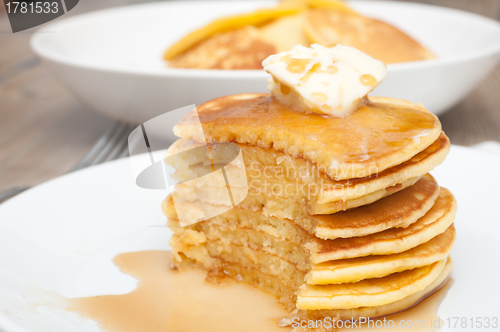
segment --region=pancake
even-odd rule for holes
[[[368,256],[359,258],[331,261],[315,265],[313,265],[306,278],[307,283],[313,285],[320,285],[350,283],[357,282],[364,279],[380,278],[393,273],[404,271],[431,264],[437,261],[445,259],[451,251],[455,242],[456,235],[453,223],[445,232],[435,237],[429,241],[414,248],[397,254],[378,256]]]
[[[188,51],[173,58],[169,63],[170,67],[179,68],[206,69],[262,69],[262,60],[272,54],[276,53],[277,49],[261,37],[258,29],[252,26],[246,26],[239,29],[224,32],[220,32],[201,42]]]
[[[301,6],[276,6],[278,7],[260,9],[253,12],[234,15],[220,18],[213,21],[207,25],[188,34],[171,46],[164,54],[164,59],[168,61],[175,59],[179,55],[190,51],[192,48],[209,39],[215,35],[240,29],[250,27],[260,26],[264,24],[284,16],[296,14],[301,11]]]
[[[306,200],[312,214],[326,214],[318,211],[328,210],[331,204],[341,201],[345,202],[357,199],[380,190],[397,185],[409,179],[423,176],[443,161],[448,153],[450,145],[447,137],[443,133],[439,138],[423,151],[401,164],[364,178],[354,178],[346,180],[334,181],[316,167],[309,165],[298,158],[291,158],[281,154],[277,154],[271,149],[249,148],[245,145],[240,144],[247,173],[249,191],[256,190],[271,196],[293,198],[298,202]],[[296,170],[303,171],[304,175],[295,174]],[[308,189],[305,193],[300,189],[304,187]],[[256,155],[260,156],[260,160],[256,160]],[[265,158],[272,155],[272,158]]]
[[[361,237],[342,239],[329,240],[315,239],[313,243],[309,243],[307,246],[311,253],[313,262],[320,263],[332,260],[360,257],[371,255],[385,255],[402,252],[408,250],[428,241],[438,235],[444,232],[452,223],[455,217],[457,207],[456,202],[452,194],[446,188],[441,188],[440,193],[433,207],[420,219],[406,228],[393,228],[377,233]]]
[[[350,210],[329,215],[318,215],[313,217],[315,226],[314,233],[318,238],[325,239],[330,239],[354,237],[358,237],[379,232],[394,227],[407,227],[428,212],[435,202],[439,194],[439,187],[436,181],[430,174],[426,174],[421,179],[411,186],[394,194],[368,205],[364,205],[355,209]]]
[[[422,291],[436,280],[446,264],[446,258],[430,265],[425,266],[397,273],[381,278],[363,280],[359,282],[335,285],[304,285],[300,287],[297,299],[297,308],[304,310],[341,309],[349,309],[361,307],[372,307],[386,305],[401,300],[418,292]]]
[[[308,38],[307,38],[303,29],[303,16],[298,14],[294,15],[286,16],[278,19],[260,28],[260,35],[263,40],[271,45],[273,45],[278,52],[288,51],[298,44],[305,46],[309,46],[311,43]]]
[[[436,58],[435,56],[411,37],[395,27],[389,24],[379,20],[354,14],[344,12],[320,9],[307,10],[304,14],[304,29],[311,42],[326,45],[342,44],[354,47],[387,64],[430,59]]]
[[[426,110],[406,101],[377,97],[371,97],[368,103],[347,117],[330,117],[294,111],[284,107],[268,94],[244,94],[223,97],[210,101],[199,106],[196,113],[190,112],[174,128],[174,133],[179,137],[200,142],[235,142],[241,144],[256,145],[263,148],[270,148],[296,158],[302,158],[314,165],[332,179],[337,181],[370,176],[407,161],[436,141],[441,134],[441,125],[437,117]]]
[[[337,319],[346,320],[370,317],[381,317],[400,312],[413,306],[420,302],[424,298],[428,296],[440,288],[445,283],[451,272],[453,266],[453,262],[449,256],[445,266],[437,278],[429,285],[421,291],[413,294],[395,302],[379,306],[369,307],[362,307],[350,309],[317,310],[296,310],[290,315],[293,317],[298,317],[302,319],[323,319],[326,317],[336,317]]]
[[[358,198],[350,200],[340,200],[333,202],[325,204],[312,204],[311,203],[312,207],[308,208],[309,213],[314,214],[332,214],[341,211],[345,211],[354,208],[370,204],[380,199],[391,195],[401,190],[409,187],[415,184],[420,178],[415,176],[414,178],[410,178],[404,181],[373,192]]]
[[[322,173],[314,166],[299,158],[293,158],[281,153],[275,152],[271,149],[266,149],[242,144],[238,145],[241,150],[246,170],[246,180],[242,177],[241,165],[231,164],[225,167],[226,175],[232,180],[230,189],[234,195],[243,198],[249,191],[249,196],[263,194],[271,197],[275,196],[290,199],[296,202],[306,202],[308,213],[313,214],[328,214],[371,203],[403,188],[403,184],[414,184],[418,179],[443,161],[449,151],[450,144],[448,138],[442,133],[438,139],[423,151],[419,153],[406,162],[368,177],[338,181],[331,180],[327,175]],[[185,200],[193,202],[197,201],[217,205],[231,205],[227,198],[227,190],[225,181],[215,181],[212,177],[199,177],[194,181],[177,186]],[[184,150],[186,146],[194,146],[198,143],[188,140],[178,140],[167,150],[167,156],[175,155]],[[190,170],[196,171],[194,166],[190,167],[184,166],[181,172],[186,173]],[[192,159],[196,163],[200,163],[200,158],[194,157],[190,154],[184,158]],[[302,172],[306,176],[297,176],[297,172]],[[182,173],[173,176],[182,179]],[[205,167],[211,171],[210,163]],[[188,165],[187,161],[182,165]]]
[[[195,217],[203,214],[197,211],[206,211],[215,216],[212,220],[229,225],[250,225],[255,228],[267,228],[277,224],[276,219],[288,219],[279,223],[280,233],[284,236],[284,223],[292,221],[303,229],[319,238],[326,239],[357,237],[380,232],[393,227],[407,227],[428,212],[435,202],[439,193],[439,188],[433,177],[427,174],[414,185],[369,205],[330,215],[310,215],[294,204],[290,204],[293,210],[283,208],[283,203],[276,210],[281,212],[278,216],[268,212],[273,208],[267,206],[262,203],[273,203],[266,197],[254,200],[246,199],[236,208],[226,212],[223,207],[214,206],[206,203],[185,201],[179,200],[174,207],[171,196],[167,198],[162,206],[165,214],[170,220],[179,220],[176,209],[180,209],[184,211],[190,211],[194,220],[201,221],[203,217]],[[252,194],[247,197],[254,198]],[[222,211],[220,215],[216,213]]]
[[[243,201],[236,206],[248,209],[262,209],[262,214],[266,216],[273,216],[286,219],[308,221],[303,219],[311,213],[308,206],[291,199],[275,196],[269,196],[258,192],[250,191]],[[228,204],[224,204],[218,205],[200,201],[188,196],[187,200],[181,198],[183,189],[187,188],[180,185],[175,186],[179,189],[175,205],[177,212],[181,214],[183,218],[190,221],[189,224],[205,220],[221,214],[233,207]],[[411,178],[398,185],[377,191],[357,199],[345,201],[339,201],[329,204],[325,207],[320,207],[322,210],[317,211],[318,214],[333,214],[340,211],[343,211],[366,205],[410,187],[417,182],[420,178]],[[216,192],[211,198],[216,199],[220,192]],[[234,194],[236,188],[231,188]]]

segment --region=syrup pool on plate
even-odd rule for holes
[[[121,295],[106,295],[83,298],[69,299],[69,306],[71,310],[97,322],[103,331],[114,332],[244,332],[264,331],[269,332],[286,332],[291,328],[277,326],[279,319],[288,315],[275,298],[246,284],[227,279],[222,286],[207,282],[205,270],[188,269],[181,271],[171,270],[169,261],[170,251],[144,251],[121,254],[114,258],[114,262],[123,272],[138,279],[138,286],[133,292]],[[386,318],[395,322],[395,328],[376,328],[377,331],[398,331],[399,322],[425,322],[424,326],[412,326],[411,331],[437,331],[430,325],[441,319],[437,315],[437,309],[452,283],[450,279],[442,288],[411,309]],[[366,324],[356,331],[368,330]]]
[[[108,295],[71,299],[69,305],[73,311],[97,322],[103,331],[118,332],[222,332],[246,331],[251,332],[259,331],[284,332],[288,329],[278,327],[277,320],[287,314],[275,298],[248,285],[227,279],[224,287],[205,281],[206,271],[191,269],[180,271],[171,270],[169,261],[170,251],[145,251],[120,254],[114,259],[114,263],[125,273],[137,278],[139,282],[135,290],[125,295]]]

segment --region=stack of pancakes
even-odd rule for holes
[[[399,100],[371,97],[366,104],[347,117],[342,118],[303,113],[288,109],[268,94],[246,94],[220,98],[206,103],[188,115],[173,129],[180,139],[169,148],[167,163],[176,168],[174,176],[182,182],[162,206],[174,235],[171,240],[174,267],[193,265],[206,269],[211,280],[229,277],[248,283],[276,296],[294,317],[313,318],[334,317],[340,319],[381,316],[400,311],[413,305],[440,286],[450,273],[452,264],[449,255],[455,240],[454,220],[456,203],[451,193],[440,186],[428,172],[445,160],[450,144],[437,117],[419,106]],[[230,145],[237,146],[238,152],[229,157]],[[219,170],[224,174],[221,181],[214,177]]]

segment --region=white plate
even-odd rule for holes
[[[170,1],[124,7],[100,11],[57,21],[42,28],[32,37],[31,44],[35,52],[44,59],[61,81],[91,108],[114,118],[141,123],[170,110],[193,104],[200,104],[211,99],[229,94],[266,91],[266,73],[258,70],[237,71],[172,69],[167,67],[161,56],[167,47],[190,31],[203,25],[218,17],[273,5],[268,1],[178,2]],[[352,7],[367,16],[379,18],[401,28],[437,54],[440,59],[389,65],[387,78],[373,94],[423,103],[433,113],[440,114],[466,96],[494,67],[500,58],[500,24],[496,21],[462,11],[433,6],[407,3],[376,1],[351,1]]]
[[[0,330],[7,332],[82,332],[99,331],[97,325],[62,310],[50,292],[55,292],[69,297],[105,294],[121,294],[131,291],[135,285],[135,279],[121,273],[111,260],[118,253],[150,249],[168,249],[167,242],[171,233],[164,227],[149,227],[153,225],[164,225],[165,219],[160,210],[160,202],[166,193],[143,190],[136,187],[128,160],[120,160],[67,175],[37,187],[0,205]],[[458,239],[452,254],[455,265],[453,272],[454,282],[438,312],[442,319],[449,317],[500,317],[498,302],[500,292],[498,254],[500,250],[500,219],[498,211],[498,197],[500,156],[454,146],[445,163],[433,172],[440,184],[450,189],[458,200],[459,207],[456,223]]]

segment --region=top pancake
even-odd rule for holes
[[[297,158],[303,158],[311,162],[335,181],[369,176],[404,162],[426,148],[438,138],[441,132],[441,125],[437,117],[426,110],[406,101],[377,97],[370,97],[370,102],[347,117],[341,118],[309,114],[291,110],[285,107],[268,94],[243,94],[218,98],[203,104],[197,108],[198,114],[191,112],[178,124],[174,128],[174,133],[181,138],[194,140],[200,142],[234,142],[259,146],[284,152]],[[200,121],[204,130],[200,130]]]
[[[226,149],[220,145],[237,146],[226,143],[210,144],[215,168],[217,168],[216,159],[221,162],[229,181],[231,179],[231,194],[244,198],[249,191],[254,194],[263,193],[270,199],[275,196],[285,199],[291,199],[305,207],[312,214],[330,214],[371,203],[390,194],[412,185],[421,177],[443,161],[448,153],[450,145],[448,138],[442,133],[437,140],[424,150],[403,163],[368,177],[346,180],[334,181],[323,173],[318,172],[316,167],[300,158],[293,158],[276,151],[243,144],[239,144],[243,158],[241,165],[237,163],[238,157],[228,165],[230,154],[223,153]],[[172,177],[186,182],[193,178],[193,174],[200,176],[194,181],[184,183],[184,199],[191,201],[196,200],[211,204],[232,206],[227,197],[227,187],[222,175],[219,182],[212,176],[201,176],[212,171],[207,145],[197,147],[195,141],[179,139],[168,150],[165,162],[177,169]],[[286,191],[274,192],[268,188],[287,188]],[[205,168],[207,172],[199,172],[200,168]],[[240,172],[244,166],[246,172]],[[300,190],[305,187],[309,190]]]

